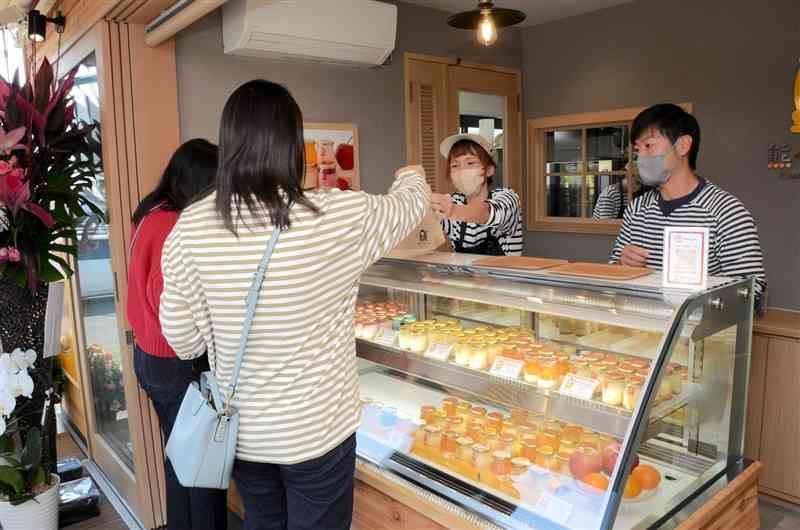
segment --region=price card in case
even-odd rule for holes
[[[558,498],[544,490],[534,506],[535,511],[550,520],[555,522],[560,525],[565,526],[571,515],[573,510],[573,505],[568,502]]]
[[[567,374],[564,379],[560,388],[560,393],[586,400],[591,400],[599,384],[597,380],[580,377],[573,374]]]
[[[449,344],[437,343],[432,343],[429,347],[424,356],[430,358],[444,362],[446,362],[449,358],[453,348],[453,346]]]
[[[518,379],[524,365],[525,364],[521,361],[500,356],[497,356],[490,370],[491,375],[514,379]]]
[[[385,329],[376,337],[375,341],[382,345],[391,346],[395,346],[398,334],[398,331],[391,329]]]

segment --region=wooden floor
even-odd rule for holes
[[[120,517],[114,508],[107,499],[101,492],[100,509],[100,515],[82,522],[63,527],[72,530],[128,530],[128,526]],[[59,459],[71,457],[77,458],[83,461],[86,457],[80,449],[73,441],[69,434],[65,433],[58,434],[57,450]]]

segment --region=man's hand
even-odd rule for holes
[[[454,206],[450,195],[446,194],[433,193],[431,199],[431,206],[435,213],[440,216],[448,219],[452,214]]]
[[[649,257],[649,251],[641,247],[630,244],[623,248],[620,257],[621,264],[626,266],[641,267],[646,266],[648,255]]]

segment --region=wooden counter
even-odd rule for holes
[[[800,383],[800,313],[782,310],[770,309],[765,317],[754,321],[754,329],[748,391],[748,414],[746,422],[745,457],[763,462],[764,468],[759,484],[759,491],[788,502],[800,505],[800,420]]]
[[[770,309],[765,316],[754,320],[753,325],[753,330],[754,334],[780,337],[796,339],[800,340],[800,312],[795,312],[786,310]]]

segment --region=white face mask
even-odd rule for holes
[[[451,176],[456,189],[468,197],[475,195],[480,190],[485,180],[483,168],[466,168],[464,169],[451,169]]]

